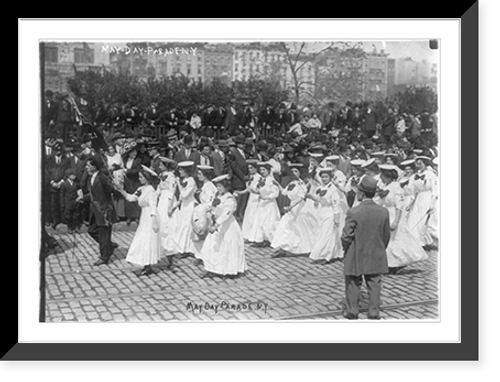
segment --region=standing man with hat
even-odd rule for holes
[[[87,159],[86,168],[88,175],[88,180],[85,189],[83,199],[90,202],[90,209],[88,233],[99,245],[100,258],[93,265],[98,266],[108,263],[116,245],[111,241],[112,229],[112,224],[117,221],[116,214],[112,197],[114,193],[118,194],[113,185],[109,177],[104,174],[101,170],[105,163],[98,157]]]
[[[380,299],[382,284],[382,274],[388,273],[388,264],[386,250],[391,236],[389,214],[387,209],[378,205],[372,200],[377,190],[377,181],[372,177],[364,176],[357,188],[357,198],[361,203],[357,206],[350,209],[347,213],[341,239],[345,254],[344,259],[344,267],[346,302],[346,308],[343,314],[346,319],[357,319],[359,312],[358,304],[362,282],[364,277],[368,292],[368,319],[379,319]]]
[[[49,185],[50,184],[52,227],[55,229],[62,221],[60,202],[60,188],[64,181],[65,171],[70,168],[70,160],[62,155],[62,146],[60,142],[58,142],[52,147],[53,156],[49,158],[47,164]]]

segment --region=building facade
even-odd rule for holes
[[[45,89],[55,92],[63,93],[67,91],[67,80],[75,75],[75,70],[95,70],[110,69],[110,54],[103,49],[104,44],[98,43],[72,42],[46,42],[44,45],[44,80]]]
[[[366,99],[372,100],[383,99],[387,97],[388,77],[388,55],[382,51],[379,53],[375,52],[367,54],[363,61],[363,71],[364,75],[363,84],[363,99],[368,100]]]
[[[233,47],[229,44],[206,44],[204,47],[204,81],[210,82],[215,78],[219,79],[224,83],[228,85],[232,82],[234,76],[233,72],[234,68],[233,61]]]

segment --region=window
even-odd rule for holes
[[[74,48],[74,59],[75,63],[86,63],[84,64],[94,63],[94,51],[91,49]]]
[[[198,72],[197,70],[198,75],[201,75],[202,74],[202,70],[201,66],[198,66]]]
[[[57,63],[58,61],[58,48],[56,47],[45,47],[45,61],[48,62],[52,62]]]
[[[235,72],[238,72],[239,71],[238,64],[235,64]]]

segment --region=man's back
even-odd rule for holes
[[[390,230],[389,213],[387,209],[378,205],[369,199],[365,199],[362,203],[348,211],[342,236],[342,244],[345,251],[344,268],[345,275],[349,275],[358,276],[364,274],[379,274],[388,272],[386,249],[390,239]]]

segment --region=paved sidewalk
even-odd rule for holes
[[[271,258],[272,249],[246,247],[248,270],[245,275],[237,279],[200,279],[204,267],[193,265],[193,258],[177,259],[178,272],[174,273],[165,269],[165,264],[162,260],[156,268],[157,273],[148,277],[137,277],[132,271],[137,268],[125,261],[127,250],[135,233],[129,229],[113,231],[113,240],[119,244],[110,264],[96,267],[92,264],[98,257],[98,246],[86,233],[70,234],[50,232],[59,243],[55,253],[50,253],[46,260],[46,322],[77,321],[82,322],[146,322],[180,320],[331,320],[342,319],[342,307],[344,295],[343,267],[341,262],[324,265],[314,265],[308,257]],[[432,252],[426,261],[407,267],[397,275],[384,277],[381,319],[426,319],[439,320],[438,281],[437,272],[438,252]],[[361,306],[366,306],[366,292],[363,288]],[[362,311],[359,318],[366,319],[366,312]]]

